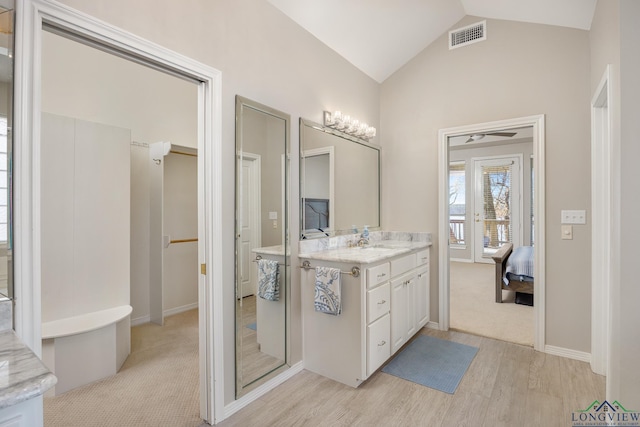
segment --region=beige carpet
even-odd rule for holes
[[[450,273],[450,327],[457,330],[519,344],[533,346],[533,307],[514,303],[515,292],[503,290],[503,303],[495,303],[495,268],[493,264],[451,262]]]
[[[116,375],[70,391],[59,396],[44,398],[44,414],[45,426],[78,427],[83,426],[186,426],[200,426],[202,422],[199,416],[198,321],[197,309],[165,318],[164,327],[149,323],[132,328],[132,351],[122,368]]]

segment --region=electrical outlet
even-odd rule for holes
[[[586,210],[561,210],[561,224],[586,224]]]
[[[562,225],[561,228],[561,239],[566,240],[572,240],[573,238],[573,234],[572,225]]]
[[[273,220],[273,228],[276,229],[277,229],[278,225],[277,227],[277,220]]]

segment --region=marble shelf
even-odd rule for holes
[[[0,332],[0,409],[7,408],[43,394],[57,382],[56,378],[35,355],[15,334],[13,330]]]

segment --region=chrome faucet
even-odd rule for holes
[[[357,246],[359,247],[363,247],[369,245],[369,239],[365,238],[366,237],[361,236],[359,240],[357,242]]]

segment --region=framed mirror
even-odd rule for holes
[[[289,323],[290,276],[288,214],[289,208],[289,152],[290,116],[275,109],[236,95],[236,279],[235,283],[236,307],[236,396],[240,396],[253,389],[286,368],[289,361],[288,327]]]
[[[380,147],[371,143],[305,119],[300,119],[300,147],[301,239],[317,238],[362,231],[364,225],[368,225],[371,230],[380,227]]]
[[[12,261],[12,227],[11,220],[12,205],[11,201],[12,153],[13,83],[14,22],[15,17],[14,10],[14,0],[0,0],[0,299],[13,298]]]

